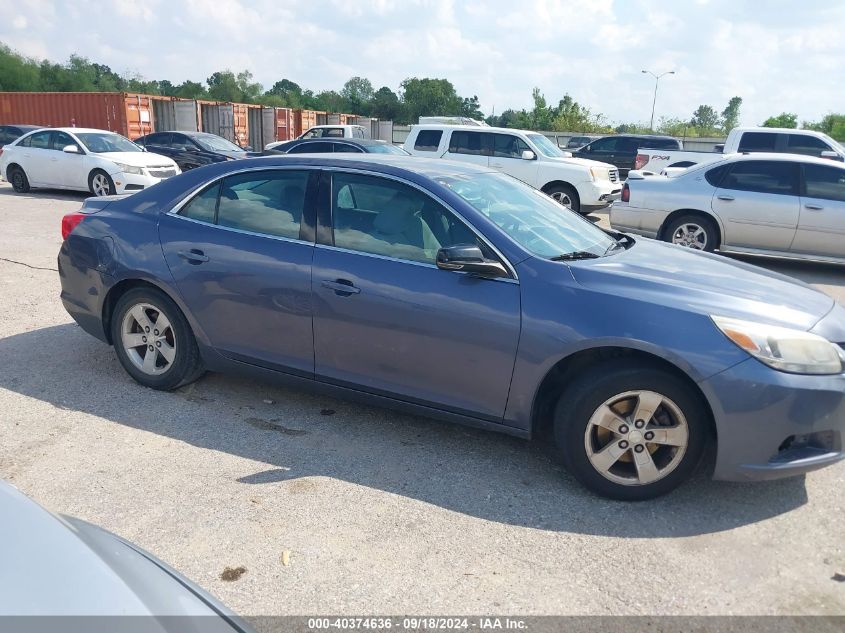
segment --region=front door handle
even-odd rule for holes
[[[334,280],[324,280],[320,283],[322,287],[332,290],[340,296],[348,296],[360,293],[360,288],[354,286],[351,281],[344,279],[338,279]]]
[[[823,208],[825,207],[819,205],[813,204],[809,204],[809,203],[804,205],[806,209],[811,210],[817,211],[825,209]]]
[[[201,263],[209,261],[209,257],[200,250],[196,249],[192,249],[188,251],[181,251],[177,253],[180,258],[185,259],[188,263],[192,264],[197,265]]]
[[[732,196],[728,195],[719,195],[716,197],[720,200],[727,201],[733,201],[736,199]]]

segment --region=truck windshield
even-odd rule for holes
[[[450,175],[437,178],[438,182],[450,189],[497,225],[499,229],[527,250],[538,256],[553,259],[585,259],[589,257],[600,257],[608,253],[616,240],[575,213],[566,209],[546,195],[507,175],[496,173]]]
[[[526,136],[533,142],[544,156],[549,157],[565,157],[565,154],[546,137],[540,134],[527,134]]]

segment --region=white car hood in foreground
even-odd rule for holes
[[[158,154],[147,152],[105,152],[103,153],[93,153],[90,155],[113,162],[124,164],[136,167],[173,167],[177,164],[169,158]]]

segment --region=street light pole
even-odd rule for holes
[[[650,130],[653,131],[654,118],[659,79],[668,74],[675,74],[675,71],[667,71],[658,75],[648,70],[642,70],[641,72],[645,74],[649,74],[655,78],[655,84],[653,102],[651,115]]]

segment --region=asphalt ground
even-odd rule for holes
[[[110,348],[80,331],[61,307],[56,263],[62,214],[79,208],[84,195],[45,191],[17,196],[3,183],[0,196],[0,476],[51,510],[94,522],[146,548],[244,615],[301,614],[845,614],[845,584],[832,578],[845,570],[843,530],[845,463],[793,480],[751,484],[712,482],[704,470],[674,494],[648,503],[628,504],[598,499],[583,490],[542,445],[215,373],[171,394],[141,388],[124,373]],[[845,267],[750,260],[804,280],[845,303]]]

